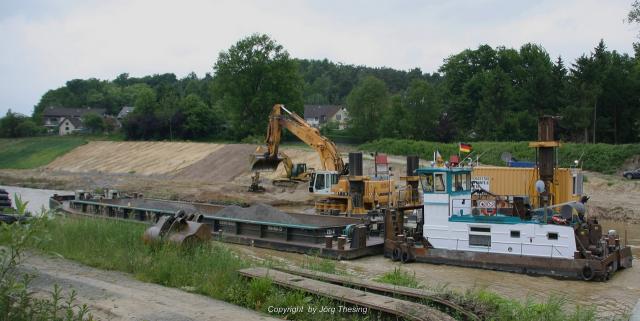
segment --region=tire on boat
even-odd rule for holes
[[[399,261],[401,259],[402,253],[400,249],[400,248],[397,247],[393,249],[392,254],[392,258],[391,256],[392,261]]]
[[[403,263],[407,263],[411,262],[411,257],[408,251],[402,251],[401,256],[401,262]]]
[[[592,267],[588,265],[584,266],[580,273],[580,276],[586,281],[592,280],[594,278],[595,274]]]

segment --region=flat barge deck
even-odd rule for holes
[[[65,196],[55,195],[50,200],[51,206],[69,214],[129,220],[150,223],[155,223],[162,215],[173,215],[178,211],[203,215],[203,222],[211,226],[213,239],[221,241],[258,247],[319,256],[332,259],[345,260],[371,255],[382,254],[384,249],[384,238],[366,235],[365,221],[357,218],[289,213],[283,212],[269,206],[260,204],[249,207],[229,206],[142,198],[78,199],[73,195]]]

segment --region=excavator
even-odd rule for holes
[[[270,113],[265,142],[267,148],[259,147],[251,157],[251,170],[255,172],[275,171],[280,163],[284,162],[287,178],[280,181],[293,180],[303,181],[309,179],[309,191],[315,194],[330,194],[331,187],[337,183],[339,176],[349,173],[347,167],[340,156],[334,143],[327,138],[321,135],[318,129],[311,126],[301,117],[295,113],[290,111],[283,104],[275,104]],[[308,173],[306,169],[306,164],[293,164],[287,155],[279,150],[283,130],[285,128],[317,152],[321,161],[321,169]]]
[[[278,150],[283,128],[288,130],[316,151],[321,159],[321,169],[314,170],[309,173],[309,191],[318,197],[315,203],[316,213],[328,215],[342,215],[355,216],[368,215],[377,211],[382,206],[393,206],[399,199],[394,180],[387,179],[383,180],[372,179],[362,173],[362,153],[353,153],[349,155],[351,166],[344,163],[333,142],[320,134],[319,130],[311,126],[299,115],[286,109],[284,105],[275,104],[270,114],[266,137],[266,149],[260,147],[251,159],[251,167],[253,171],[275,171],[281,162],[287,161],[288,157]]]

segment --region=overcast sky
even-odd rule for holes
[[[210,72],[219,52],[228,48],[241,38],[255,32],[268,34],[284,46],[293,57],[330,60],[350,64],[408,69],[418,67],[425,72],[435,72],[446,57],[467,48],[474,48],[483,43],[517,48],[528,42],[542,44],[553,58],[562,55],[568,62],[590,51],[602,37],[608,48],[631,54],[639,27],[626,24],[623,20],[630,8],[631,0],[556,0],[520,1],[509,0],[427,1],[358,1],[336,0],[298,1],[130,0],[115,1],[99,0],[1,0],[0,5],[0,117],[9,109],[29,115],[45,91],[63,86],[67,80],[78,78],[112,79],[124,71],[133,76],[172,72],[181,78],[193,70],[201,77]]]

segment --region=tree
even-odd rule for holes
[[[262,135],[266,127],[271,109],[274,104],[283,103],[291,110],[298,112],[302,111],[302,89],[303,85],[296,62],[290,58],[288,52],[274,40],[263,34],[254,34],[239,41],[228,50],[221,52],[214,66],[215,73],[215,88],[221,106],[229,118],[234,136],[238,139],[251,135]]]
[[[41,133],[42,131],[35,123],[33,120],[23,115],[13,112],[9,109],[4,117],[0,119],[0,137],[7,138],[13,138],[35,136]]]
[[[389,108],[390,104],[389,94],[385,83],[379,79],[373,76],[367,76],[361,80],[359,84],[351,91],[347,98],[347,107],[350,119],[349,122],[351,132],[361,138],[367,140],[371,140],[383,136],[377,131],[380,127],[382,116],[386,113]]]
[[[105,126],[103,118],[99,115],[95,113],[87,113],[89,114],[85,114],[82,118],[82,121],[84,125],[89,131],[89,132],[94,134],[98,133],[102,133],[105,128]]]
[[[190,94],[182,100],[181,104],[186,118],[184,125],[187,138],[195,139],[213,137],[220,137],[222,129],[222,121],[220,111],[204,103],[200,97],[194,94]]]

